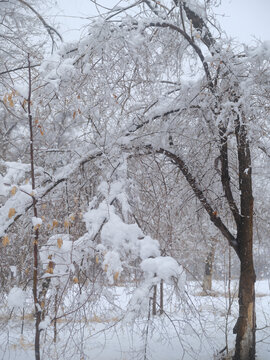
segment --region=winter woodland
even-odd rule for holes
[[[52,24],[46,13],[53,4],[35,0],[0,0],[0,7],[0,247],[0,359],[63,359],[132,360],[229,359],[240,360],[269,359],[270,343],[269,207],[270,199],[269,171],[270,159],[270,42],[258,42],[253,46],[240,44],[229,38],[219,24],[216,14],[218,0],[157,0],[120,1],[113,9],[96,2],[100,15],[91,19],[83,36],[72,42],[64,42],[56,24]]]

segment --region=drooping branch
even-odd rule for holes
[[[62,42],[63,41],[62,37],[56,29],[47,23],[43,17],[27,2],[24,0],[18,0],[22,5],[30,9],[37,17],[43,25],[47,31],[52,41],[53,46],[55,44],[55,40],[54,39],[53,34],[56,34]]]
[[[115,11],[114,12],[113,14],[108,16],[106,19],[107,20],[109,20],[114,17],[125,11],[130,9],[138,5],[143,1],[141,0],[140,0],[136,2],[135,3],[128,6],[120,9],[121,10],[110,10],[110,12],[111,12]]]
[[[214,88],[211,75],[207,61],[206,61],[201,49],[186,32],[179,27],[173,24],[174,23],[162,22],[158,21],[156,22],[151,22],[145,27],[155,27],[168,28],[175,31],[179,32],[181,34],[194,50],[198,56],[202,63],[204,70],[208,83],[209,88],[213,93],[213,88]]]
[[[189,170],[187,164],[177,155],[167,150],[160,148],[157,153],[163,154],[171,160],[181,171],[187,181],[191,187],[195,195],[201,203],[204,208],[208,214],[212,222],[221,232],[228,241],[231,247],[233,247],[237,254],[239,253],[238,245],[237,240],[229,230],[218,215],[217,216],[217,211],[213,208],[207,199],[197,183],[196,180]]]
[[[64,172],[63,176],[60,176],[53,180],[48,180],[44,181],[42,185],[35,189],[39,192],[36,196],[36,200],[37,204],[44,198],[53,190],[60,184],[66,181],[83,165],[103,155],[103,154],[100,150],[96,150],[98,151],[92,152],[76,162],[73,167],[71,167],[68,172]],[[5,227],[3,227],[0,237],[5,233],[10,230],[14,223],[15,223],[33,207],[33,202],[29,203],[29,201],[25,201],[25,204],[21,211],[9,221]],[[29,197],[31,200],[32,195],[29,193]]]

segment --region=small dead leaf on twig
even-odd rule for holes
[[[10,219],[16,214],[16,210],[14,208],[10,208],[8,214],[8,218]]]
[[[10,242],[8,236],[4,236],[2,239],[2,244],[4,247],[8,245],[9,245]]]
[[[11,191],[10,191],[12,196],[14,196],[15,195],[17,191],[17,187],[15,186],[14,185],[11,189]]]
[[[55,219],[53,219],[52,227],[54,228],[58,226],[58,221]]]
[[[57,245],[59,249],[62,247],[63,243],[63,239],[62,238],[58,238],[57,241]]]
[[[49,261],[48,266],[46,272],[46,273],[53,274],[54,262],[53,261]]]
[[[70,221],[74,221],[75,219],[75,215],[73,214],[72,213],[69,217]]]
[[[69,228],[70,224],[71,223],[67,220],[64,221],[64,226],[65,228]]]
[[[38,230],[40,228],[40,224],[38,224],[34,226],[34,231]]]

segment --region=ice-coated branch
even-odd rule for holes
[[[30,191],[28,195],[25,191],[21,191],[19,186],[16,195],[7,200],[5,204],[0,208],[0,217],[3,219],[0,228],[0,237],[4,236],[5,233],[9,230],[12,225],[24,215],[33,207],[32,198]],[[73,174],[83,165],[99,157],[103,154],[99,149],[95,151],[91,152],[81,159],[74,163],[74,165],[67,168],[63,167],[64,168],[58,170],[59,175],[55,176],[52,180],[47,180],[40,186],[35,189],[37,193],[36,198],[37,203],[46,196],[60,184],[68,180],[72,174]],[[21,205],[16,208],[16,216],[9,218],[7,216],[9,209],[15,207],[17,203]]]
[[[176,31],[181,34],[194,50],[198,56],[202,63],[206,76],[210,90],[213,91],[213,84],[211,75],[207,61],[206,61],[201,49],[200,48],[188,34],[178,26],[172,23],[163,21],[159,21],[155,22],[151,22],[147,25],[144,26],[149,27],[153,27],[168,28],[172,30]]]
[[[23,6],[29,8],[37,17],[43,25],[47,31],[52,41],[53,47],[55,43],[55,41],[53,35],[54,34],[56,34],[62,42],[63,41],[62,37],[56,29],[47,23],[43,17],[27,2],[24,0],[18,0]]]
[[[3,75],[8,74],[12,72],[15,72],[19,70],[27,69],[30,67],[27,65],[23,65],[21,66],[20,66],[16,68],[6,70],[2,72],[0,72],[0,76]],[[30,64],[31,68],[38,67],[42,64],[33,64],[35,65],[31,65]]]
[[[159,148],[156,152],[164,155],[171,160],[174,164],[178,166],[185,178],[191,187],[195,195],[201,203],[208,214],[212,222],[221,232],[228,241],[231,247],[233,247],[238,255],[238,244],[236,239],[229,230],[217,214],[217,212],[211,205],[207,199],[197,183],[195,177],[191,173],[186,163],[180,156],[162,148]]]

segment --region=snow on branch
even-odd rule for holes
[[[13,224],[15,222],[23,216],[32,206],[32,196],[35,195],[37,202],[45,197],[60,184],[67,180],[77,171],[80,166],[101,156],[103,153],[98,150],[94,150],[89,152],[86,156],[70,165],[64,166],[58,169],[57,170],[52,178],[43,180],[43,184],[40,184],[36,189],[34,194],[30,183],[23,184],[19,184],[23,179],[27,181],[26,172],[29,172],[30,168],[30,164],[14,163],[10,163],[8,162],[4,163],[8,170],[7,171],[5,176],[0,175],[0,195],[7,197],[9,194],[11,195],[0,208],[0,237],[4,236],[4,235]],[[38,167],[38,172],[42,173],[42,169]]]

